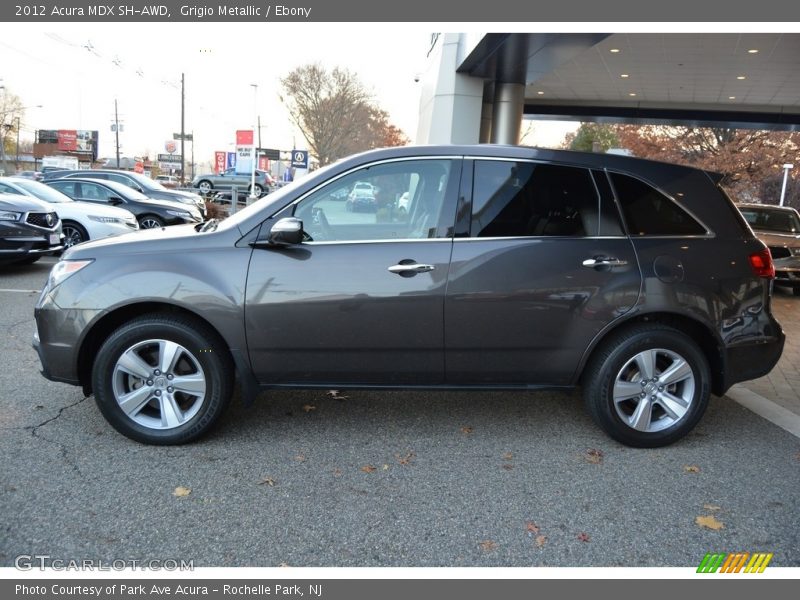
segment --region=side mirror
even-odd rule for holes
[[[121,198],[117,197],[111,197],[108,199],[108,203],[114,206],[118,206],[122,204],[123,204],[123,200]]]
[[[292,217],[279,219],[271,228],[268,235],[268,241],[270,245],[287,246],[300,244],[303,240],[303,224],[302,220]]]

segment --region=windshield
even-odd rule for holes
[[[745,219],[752,228],[758,230],[786,234],[800,234],[800,219],[796,211],[755,207],[740,207],[740,210]]]
[[[74,202],[71,198],[59,191],[47,185],[31,180],[15,180],[16,185],[38,198],[51,203],[69,203]]]
[[[136,181],[140,186],[146,190],[148,189],[167,190],[161,183],[154,180],[146,176],[133,172],[127,172],[124,174]]]

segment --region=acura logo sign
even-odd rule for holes
[[[47,213],[45,217],[46,222],[48,226],[48,227],[52,227],[55,223],[55,219],[52,213]]]

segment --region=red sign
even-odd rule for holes
[[[57,146],[59,150],[70,151],[76,151],[78,147],[77,142],[77,130],[57,130]]]
[[[215,170],[217,174],[224,172],[226,165],[226,151],[215,151]]]
[[[270,161],[267,157],[263,156],[259,156],[258,169],[264,171],[269,171],[270,169]]]
[[[144,162],[140,161],[137,160],[134,165],[134,172],[141,174],[145,173],[144,172]]]
[[[165,149],[167,153],[171,154],[175,153],[177,149],[177,145],[175,141],[173,140],[167,140],[165,143]]]
[[[236,146],[252,146],[254,137],[253,130],[236,130]]]

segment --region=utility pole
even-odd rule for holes
[[[185,125],[185,90],[184,86],[185,82],[185,76],[183,72],[181,75],[181,146],[181,186],[185,185],[185,133],[184,129]]]
[[[115,97],[115,127],[116,149],[116,168],[121,169],[120,158],[119,129],[118,106],[118,102]]]
[[[258,126],[258,147],[260,148],[264,147],[262,146],[261,133],[261,123],[260,116],[259,114],[257,118]]]
[[[15,171],[19,171],[19,156],[20,134],[20,117],[16,115],[15,119],[16,123],[16,144],[15,167]]]
[[[194,139],[193,130],[191,136],[192,134],[191,165],[191,172],[192,180],[194,180],[195,174],[195,168],[194,147]]]

